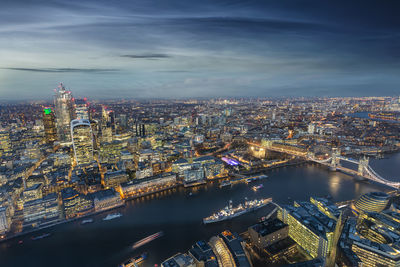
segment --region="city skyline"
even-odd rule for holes
[[[117,98],[180,98],[203,97],[355,96],[398,95],[399,71],[399,36],[397,32],[400,22],[396,12],[398,7],[396,1],[388,1],[383,5],[377,1],[366,1],[323,3],[308,1],[278,2],[256,1],[211,1],[199,3],[194,1],[179,2],[145,1],[121,1],[117,4],[95,1],[68,2],[64,1],[34,3],[29,1],[5,1],[0,12],[2,38],[0,36],[0,86],[1,100],[31,100],[48,99],[49,93],[61,81],[79,97],[95,95],[98,99]]]
[[[355,267],[400,267],[400,15],[400,2],[393,0],[316,1],[308,0],[275,1],[271,0],[169,0],[68,0],[0,0],[0,266],[5,267],[39,266],[202,267],[262,267],[266,266]]]
[[[31,266],[49,266],[63,258],[62,266],[140,266],[193,267],[210,266],[221,267],[282,266],[295,262],[317,267],[374,265],[395,266],[400,260],[398,245],[400,238],[400,180],[398,176],[400,103],[399,97],[316,98],[244,99],[211,99],[199,101],[92,101],[86,98],[75,98],[75,94],[60,84],[54,95],[54,106],[35,103],[0,105],[0,238],[3,266],[26,266],[24,259],[29,258]],[[42,249],[50,245],[56,249]]]

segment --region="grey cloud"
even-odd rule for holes
[[[19,71],[37,72],[56,73],[79,72],[88,73],[92,73],[115,72],[120,70],[118,69],[111,69],[91,68],[41,68],[25,68],[13,67],[10,67],[6,68],[0,68],[3,69]]]
[[[120,57],[130,58],[137,59],[155,59],[170,58],[171,56],[172,55],[157,53],[148,53],[146,54],[131,54],[121,55]]]

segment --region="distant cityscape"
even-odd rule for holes
[[[223,189],[242,183],[255,192],[268,185],[268,170],[313,164],[330,172],[341,172],[357,180],[378,185],[388,190],[363,194],[359,198],[335,203],[330,196],[311,196],[309,201],[292,200],[292,204],[278,203],[271,198],[245,200],[240,204],[227,203],[226,207],[213,214],[214,208],[210,207],[210,216],[198,223],[217,224],[260,209],[264,214],[243,232],[237,233],[229,229],[206,236],[191,247],[159,262],[163,267],[216,266],[265,266],[269,265],[316,266],[400,266],[400,177],[385,177],[369,165],[369,158],[380,158],[400,150],[400,97],[314,98],[205,99],[132,101],[128,100],[100,102],[89,98],[76,99],[63,83],[55,89],[54,102],[8,104],[0,106],[0,238],[3,243],[12,242],[30,234],[35,241],[51,236],[55,225],[76,221],[81,224],[92,223],[94,214],[104,214],[103,220],[115,220],[124,215],[121,209],[133,200],[180,189],[187,190],[191,197],[191,188],[201,188],[211,184]],[[122,266],[146,266],[147,254],[141,254],[127,260]],[[134,248],[139,248],[164,236],[162,231],[135,243]]]

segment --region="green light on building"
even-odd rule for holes
[[[44,113],[46,114],[50,114],[52,112],[51,108],[44,108]]]

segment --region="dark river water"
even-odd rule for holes
[[[198,188],[184,189],[182,188],[127,202],[125,207],[107,213],[121,212],[124,216],[107,222],[102,220],[108,213],[91,216],[96,221],[90,224],[82,225],[78,221],[60,225],[34,234],[51,233],[51,236],[40,240],[32,241],[30,235],[0,244],[0,267],[8,266],[17,267],[28,266],[32,267],[61,266],[89,266],[93,267],[110,266],[116,266],[130,257],[137,255],[145,251],[149,252],[149,259],[141,266],[153,266],[160,263],[167,258],[178,252],[186,252],[196,240],[206,240],[226,229],[241,233],[266,213],[265,209],[238,217],[231,221],[207,225],[202,225],[202,218],[207,216],[224,207],[231,198],[234,204],[243,203],[245,196],[249,199],[273,197],[274,202],[279,204],[290,203],[294,200],[308,200],[310,196],[322,196],[331,195],[334,202],[356,198],[362,194],[372,191],[382,191],[391,190],[382,186],[361,181],[356,181],[350,176],[337,172],[331,172],[327,168],[314,164],[305,164],[300,166],[287,167],[266,172],[269,177],[262,181],[264,188],[254,193],[249,186],[244,184],[235,185],[231,188],[220,189],[217,183]],[[392,180],[400,180],[400,153],[388,155],[385,159],[371,159],[370,164],[376,171],[384,177]],[[136,241],[159,231],[164,231],[164,236],[135,250],[131,247]],[[194,192],[192,196],[187,195],[190,191]],[[18,244],[18,240],[23,240],[23,244]]]

